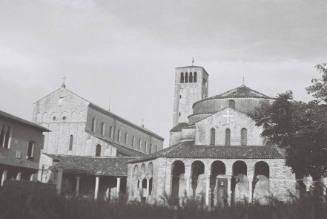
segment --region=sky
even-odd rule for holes
[[[59,87],[65,75],[67,88],[96,104],[140,125],[144,121],[145,127],[164,137],[166,146],[172,122],[175,67],[190,65],[193,57],[196,65],[203,66],[209,74],[209,97],[239,86],[245,74],[245,85],[273,97],[287,90],[292,90],[296,99],[306,101],[311,100],[305,89],[313,78],[321,77],[313,66],[327,61],[327,0],[167,0],[163,1],[145,0],[0,0],[0,109],[31,121],[34,102]]]

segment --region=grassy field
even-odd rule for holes
[[[118,219],[186,219],[205,218],[220,219],[317,219],[327,219],[327,204],[321,201],[321,197],[317,198],[316,196],[310,195],[300,200],[296,200],[292,203],[287,204],[276,201],[272,201],[270,205],[266,206],[252,205],[237,205],[226,208],[219,208],[209,211],[203,208],[195,202],[191,201],[182,208],[144,205],[134,203],[126,204],[122,202],[116,202],[112,203],[80,199],[68,199],[56,195],[55,188],[40,184],[21,184],[13,183],[7,185],[0,190],[0,218],[13,219],[71,219],[109,219],[111,218]]]

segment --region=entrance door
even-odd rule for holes
[[[217,205],[220,206],[227,206],[228,202],[228,195],[227,191],[228,187],[228,179],[224,178],[217,178]]]

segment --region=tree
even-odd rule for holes
[[[308,92],[314,96],[315,100],[308,103],[294,100],[291,90],[277,96],[276,100],[271,104],[264,104],[250,115],[256,121],[256,125],[263,126],[264,130],[262,136],[266,137],[269,143],[280,147],[286,149],[286,164],[291,167],[297,178],[303,178],[303,176],[310,174],[316,181],[327,174],[327,105],[321,103],[327,100],[327,72],[324,68],[322,79],[316,79],[312,80],[313,85],[308,88]]]
[[[318,78],[311,79],[312,85],[306,88],[307,92],[313,96],[316,100],[320,102],[323,101],[326,103],[327,103],[327,63],[322,63],[324,64],[319,64],[315,66],[317,70],[321,72],[322,73],[322,77],[317,79]]]

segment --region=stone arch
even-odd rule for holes
[[[200,195],[204,192],[205,184],[205,180],[204,176],[205,170],[205,166],[203,162],[198,160],[196,161],[194,161],[191,166],[191,187],[193,192],[193,196]]]
[[[261,204],[266,204],[268,203],[268,199],[267,199],[270,193],[270,188],[269,184],[270,172],[269,166],[266,162],[262,161],[260,161],[255,164],[254,177],[254,179],[252,185],[251,184],[253,191],[252,197],[255,202],[259,202]]]
[[[171,185],[172,183],[171,190],[171,195],[176,205],[178,202],[180,196],[181,198],[185,190],[185,181],[184,177],[185,173],[185,165],[182,161],[178,160],[177,160],[172,163],[172,174]]]
[[[225,164],[221,161],[220,160],[216,160],[211,164],[210,177],[210,194],[209,199],[212,207],[215,205],[217,205],[217,201],[225,198],[220,194],[221,192],[225,193],[225,191],[218,191],[217,185],[218,179],[217,181],[217,176],[226,174],[226,168]],[[226,194],[226,199],[227,197],[227,192]],[[223,195],[225,195],[224,193]]]
[[[249,187],[249,183],[247,175],[247,166],[245,162],[239,160],[234,163],[232,169],[232,175],[233,175],[231,184],[232,196],[232,202],[236,202],[245,201],[248,197]]]

